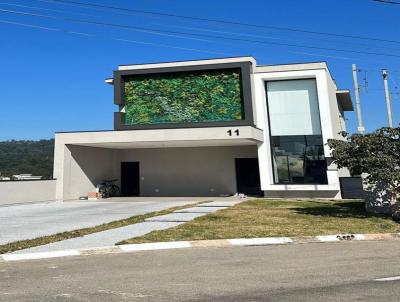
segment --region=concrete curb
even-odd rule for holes
[[[35,253],[13,254],[6,254],[0,255],[0,262],[5,262],[42,259],[87,255],[109,254],[116,253],[125,253],[143,251],[182,249],[189,248],[212,247],[243,246],[255,246],[278,245],[314,243],[334,242],[363,241],[396,240],[400,239],[400,233],[387,233],[385,234],[345,234],[301,237],[296,237],[292,238],[286,237],[247,238],[211,240],[187,241],[162,242],[135,244],[131,244],[115,246],[93,248],[89,249],[75,249],[59,251],[39,252]]]

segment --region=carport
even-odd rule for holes
[[[258,173],[257,152],[257,145],[262,143],[263,139],[262,130],[249,126],[238,126],[236,127],[221,127],[166,129],[153,129],[129,131],[108,131],[61,133],[56,133],[54,176],[57,180],[56,197],[59,200],[75,199],[95,190],[96,186],[104,180],[118,179],[118,184],[128,196],[219,196],[237,193],[238,179],[237,159],[253,159],[254,171]],[[255,177],[240,177],[244,179],[251,179]]]

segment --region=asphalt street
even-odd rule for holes
[[[377,241],[372,242],[318,243],[277,246],[205,248],[139,252],[123,254],[96,255],[20,262],[0,262],[0,301],[311,301],[400,301],[400,278],[375,280],[400,276],[400,241]]]

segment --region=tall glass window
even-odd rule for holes
[[[324,153],[316,83],[314,79],[300,80],[274,81],[266,83],[267,98],[268,108],[275,183],[284,184],[327,184],[327,166]]]

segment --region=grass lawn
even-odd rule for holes
[[[91,234],[116,228],[127,226],[133,224],[144,222],[146,218],[162,215],[169,214],[176,210],[178,210],[195,206],[195,204],[187,204],[189,205],[179,206],[159,211],[147,213],[148,214],[134,216],[124,219],[103,224],[97,226],[79,229],[36,238],[32,239],[22,240],[0,245],[0,254],[2,254],[33,247],[47,244],[68,239],[80,237]],[[196,203],[199,204],[207,201]]]
[[[155,231],[141,237],[134,238],[118,243],[119,244],[183,240],[205,240],[235,238],[265,237],[278,236],[302,236],[323,235],[343,233],[389,233],[400,232],[400,224],[396,223],[389,217],[365,212],[365,203],[361,201],[331,201],[313,200],[307,201],[285,200],[270,200],[258,199],[245,202],[230,208],[205,216],[197,218],[193,221],[168,230]]]

